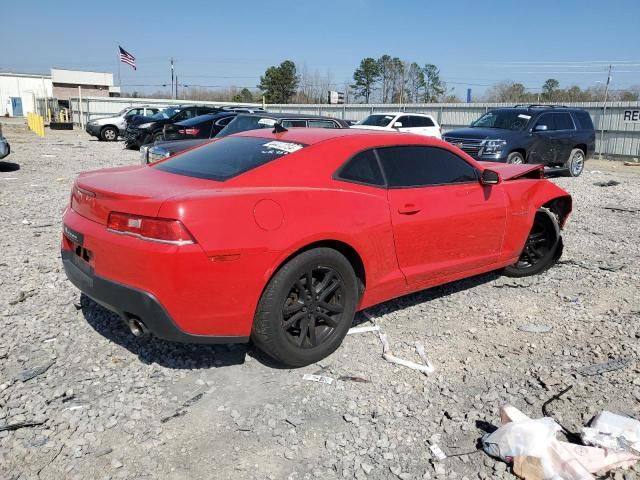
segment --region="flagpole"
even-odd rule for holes
[[[118,47],[117,51],[118,57],[118,82],[120,90],[120,96],[122,96],[122,92],[121,75],[121,67],[120,50],[120,46],[118,41]]]

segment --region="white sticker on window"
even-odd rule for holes
[[[267,118],[262,118],[258,120],[258,124],[260,125],[273,126],[276,124],[276,120]]]
[[[278,150],[289,153],[292,153],[299,150],[303,148],[303,145],[293,143],[277,141],[272,141],[262,145],[267,148]]]
[[[523,114],[519,114],[518,117],[526,120],[528,120],[532,117],[529,115]]]

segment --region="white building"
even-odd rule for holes
[[[0,116],[25,116],[30,112],[36,112],[35,103],[36,98],[54,98],[58,100],[61,107],[68,108],[69,98],[78,96],[81,87],[82,96],[105,97],[120,96],[120,88],[113,85],[113,73],[70,70],[52,68],[49,74],[0,73]]]
[[[43,97],[52,97],[53,88],[51,76],[47,74],[34,74],[8,73],[0,72],[0,116],[26,116],[27,112],[35,112],[35,99]]]

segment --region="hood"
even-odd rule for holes
[[[498,173],[503,181],[513,180],[523,178],[527,178],[540,179],[544,178],[544,166],[540,164],[510,164],[495,162],[480,162],[483,166]]]
[[[136,115],[129,117],[127,120],[127,124],[130,125],[136,125],[150,122],[154,122],[158,121],[154,119],[149,116]]]
[[[482,127],[474,128],[468,128],[452,130],[449,130],[443,133],[443,137],[450,137],[466,139],[508,139],[522,134],[522,130],[511,130],[495,128],[486,128]]]

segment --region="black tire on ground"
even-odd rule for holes
[[[164,140],[164,135],[162,131],[153,134],[153,143]]]
[[[532,228],[528,236],[519,260],[513,265],[504,268],[503,272],[505,276],[514,277],[524,277],[539,274],[551,267],[560,259],[563,249],[563,244],[557,219],[553,213],[545,208],[540,208],[536,214]]]
[[[508,156],[506,162],[506,163],[511,164],[524,164],[525,160],[523,156],[520,152],[511,152]]]
[[[583,150],[578,148],[576,148],[571,151],[569,158],[565,164],[566,171],[565,175],[572,177],[577,177],[581,174],[584,169],[585,162],[586,158]]]
[[[319,361],[334,352],[340,345],[352,323],[358,301],[358,282],[352,266],[344,256],[334,249],[321,247],[305,251],[290,260],[273,275],[262,295],[255,314],[251,339],[257,347],[278,362],[289,367],[301,367]]]
[[[114,127],[110,126],[106,126],[101,129],[100,134],[100,139],[106,141],[116,141],[118,137],[118,130]]]

